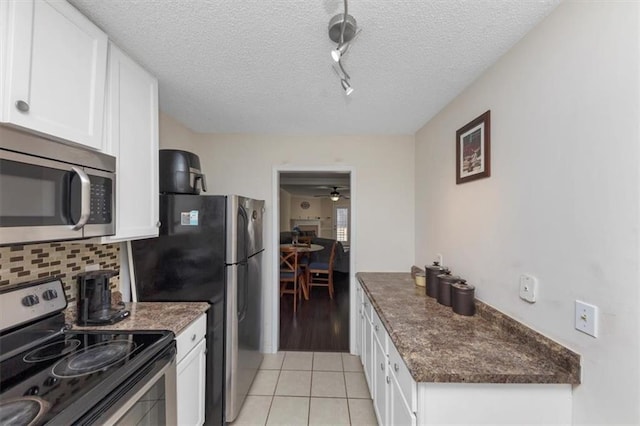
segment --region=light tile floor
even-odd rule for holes
[[[276,354],[266,354],[238,417],[232,424],[236,426],[253,425],[377,425],[372,403],[359,357],[343,353],[297,352],[280,352]]]

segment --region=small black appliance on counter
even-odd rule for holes
[[[91,325],[97,325],[112,324],[120,321],[129,316],[130,312],[121,308],[112,308],[111,303],[111,290],[109,287],[109,279],[118,274],[114,271],[108,270],[97,270],[78,274],[77,279],[78,289],[77,294],[77,323],[84,326]]]

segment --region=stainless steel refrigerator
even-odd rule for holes
[[[159,238],[131,241],[132,278],[138,301],[205,301],[211,304],[207,317],[207,364],[205,425],[217,425],[232,421],[236,418],[262,360],[260,351],[261,335],[261,267],[263,248],[262,229],[264,202],[234,195],[226,196],[209,196],[178,194],[160,194],[160,215],[161,225]]]

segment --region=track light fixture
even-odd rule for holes
[[[344,90],[346,95],[349,96],[352,94],[354,89],[351,86],[347,80],[343,79],[341,79],[341,85]]]
[[[329,36],[331,40],[337,43],[337,47],[331,51],[331,57],[339,65],[339,72],[334,66],[334,71],[338,74],[343,89],[348,97],[354,91],[350,84],[350,76],[345,70],[342,64],[342,60],[351,43],[360,32],[357,27],[355,18],[348,14],[348,1],[344,0],[344,13],[335,15],[329,22]]]

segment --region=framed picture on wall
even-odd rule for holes
[[[490,176],[490,109],[461,128],[456,133],[456,183],[459,184]]]

